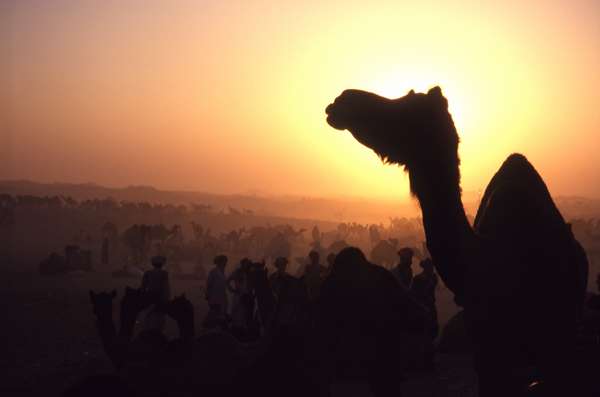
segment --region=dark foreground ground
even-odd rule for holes
[[[102,349],[95,327],[87,290],[110,290],[114,288],[121,294],[126,285],[137,286],[137,280],[113,279],[107,274],[97,273],[52,277],[45,277],[31,273],[0,273],[0,314],[2,318],[0,329],[0,396],[56,396],[77,380],[85,376],[110,372],[112,368]],[[415,397],[468,397],[477,396],[475,378],[469,357],[445,355],[439,355],[437,369],[433,374],[408,374],[404,386],[404,396]],[[204,317],[207,308],[201,289],[203,282],[173,280],[173,294],[185,293],[194,304],[196,312],[196,328]],[[440,319],[443,325],[456,310],[447,291],[441,288],[438,292]],[[168,323],[167,331],[171,336],[176,334],[175,323]],[[351,396],[359,393],[359,388],[352,388],[343,394]]]

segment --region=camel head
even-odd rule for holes
[[[194,309],[193,305],[189,299],[187,299],[186,294],[181,294],[183,295],[177,296],[168,303],[165,308],[165,312],[171,317],[178,322],[182,322],[187,319],[191,318],[193,322]]]
[[[456,153],[458,142],[458,137],[447,108],[448,103],[439,87],[434,87],[426,93],[415,93],[412,89],[406,96],[395,99],[388,99],[369,92],[357,90],[346,90],[326,108],[327,122],[333,127],[339,130],[348,130],[359,142],[373,150],[384,162],[404,165],[409,168],[416,163],[429,160],[444,154],[448,151]]]
[[[164,311],[177,322],[181,336],[187,339],[193,338],[194,332],[194,309],[193,305],[189,299],[185,296],[187,295],[183,294],[172,299],[166,306]]]

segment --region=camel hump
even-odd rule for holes
[[[476,231],[482,235],[497,238],[507,237],[519,238],[532,232],[561,233],[566,232],[566,224],[555,204],[542,178],[526,157],[521,154],[516,153],[509,156],[492,178],[482,198],[474,223]]]
[[[505,271],[498,273],[504,276],[506,282],[514,282],[516,272],[520,275],[518,282],[521,286],[533,293],[537,291],[537,298],[531,298],[531,302],[539,302],[538,311],[544,305],[554,311],[549,317],[558,318],[560,309],[566,317],[573,306],[567,306],[574,303],[580,313],[587,283],[588,263],[585,253],[557,208],[541,176],[523,155],[514,154],[509,156],[491,180],[483,196],[474,224],[475,230],[488,244],[499,249],[498,253],[503,253],[504,265],[513,270],[512,275]],[[559,300],[551,305],[550,299]],[[546,299],[542,304],[538,299]]]

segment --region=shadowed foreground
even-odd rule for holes
[[[68,387],[87,376],[114,372],[113,367],[103,349],[95,326],[88,295],[89,289],[108,289],[117,288],[120,292],[132,280],[114,279],[109,274],[93,273],[78,276],[56,277],[50,278],[28,273],[9,273],[0,278],[0,292],[2,299],[2,310],[11,325],[3,328],[3,339],[9,342],[3,347],[2,362],[4,383],[0,386],[0,394],[10,396],[58,396]],[[468,356],[441,354],[436,358],[436,372],[431,374],[408,372],[402,387],[405,396],[476,396],[476,382],[471,360]],[[188,298],[194,302],[197,318],[202,319],[208,310],[198,281],[173,280],[174,293],[186,292]],[[442,326],[456,309],[447,290],[441,289],[438,293],[438,304]],[[168,321],[166,331],[169,336],[177,335],[176,323]],[[347,389],[340,386],[339,390],[350,396]],[[353,385],[352,390],[361,390]]]

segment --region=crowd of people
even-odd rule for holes
[[[256,267],[268,268],[264,262],[256,263],[244,257],[231,271],[227,269],[230,265],[228,257],[224,255],[217,255],[214,259],[212,268],[208,274],[204,291],[209,310],[202,323],[203,328],[208,330],[217,329],[230,332],[239,340],[251,340],[260,336],[266,325],[261,317],[256,288],[252,275]],[[311,250],[308,255],[306,263],[292,274],[288,270],[289,260],[285,257],[277,257],[272,264],[272,270],[268,277],[269,288],[276,301],[280,301],[283,296],[292,293],[299,295],[298,299],[305,301],[308,308],[318,306],[323,285],[335,271],[336,254],[330,253],[323,264],[319,252]],[[398,251],[398,264],[390,270],[397,287],[424,309],[429,312],[433,320],[431,335],[434,339],[438,335],[437,313],[435,303],[435,292],[438,281],[431,259],[426,258],[420,261],[421,272],[413,277],[412,265],[414,253],[411,248],[403,248]],[[165,270],[166,260],[165,256],[156,256],[151,259],[152,268],[142,275],[141,290],[155,294],[158,298],[155,309],[169,301],[171,297],[171,290],[168,271]],[[160,310],[151,309],[147,312],[144,322],[146,328],[164,328],[165,316]],[[433,356],[428,357],[428,367],[433,368]],[[283,316],[294,317],[294,313],[282,313]],[[284,311],[292,308],[280,307]],[[293,285],[301,286],[294,290]]]

